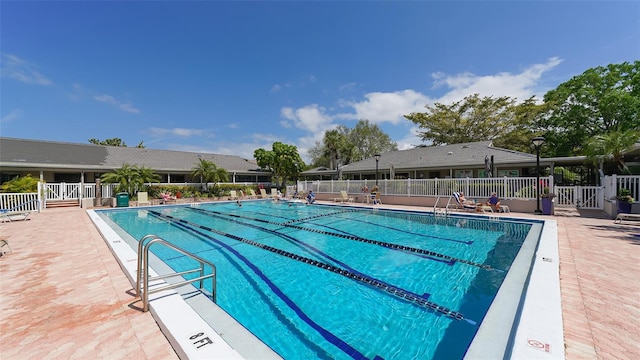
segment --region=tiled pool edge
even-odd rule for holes
[[[538,239],[527,239],[494,301],[491,306],[464,359],[565,359],[559,268],[559,254],[557,228],[557,221],[545,220]],[[519,295],[522,284],[526,287],[519,301],[515,301],[514,296]],[[518,262],[528,264],[526,273],[517,270],[524,268]],[[506,331],[510,333],[508,339],[497,334]],[[512,315],[515,311],[515,321]]]
[[[560,285],[560,266],[557,221],[546,219],[535,256],[526,294],[515,333],[515,338],[511,357],[515,359],[529,358],[548,359],[565,359],[565,351],[562,308],[562,301]]]
[[[210,324],[205,321],[175,290],[167,290],[150,296],[149,310],[176,352],[181,359],[243,359],[239,352],[226,342]],[[123,241],[119,235],[98,216],[94,210],[87,210],[87,214],[96,227],[125,274],[134,288],[137,269],[137,255],[130,245]],[[244,336],[255,338],[252,344],[247,346],[254,346],[259,342],[256,350],[255,346],[252,351],[261,354],[261,358],[280,358],[273,351],[249,333]],[[151,269],[150,275],[156,275]],[[225,319],[220,320],[224,322],[229,322]]]

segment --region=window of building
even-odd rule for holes
[[[465,169],[463,170],[456,170],[455,173],[455,177],[458,178],[472,178],[473,176],[473,170],[471,169]]]
[[[519,170],[515,169],[506,169],[504,170],[498,170],[498,177],[518,177],[520,173]]]
[[[54,176],[54,182],[61,183],[59,182],[72,183],[79,183],[81,180],[81,175],[78,173],[55,173]]]

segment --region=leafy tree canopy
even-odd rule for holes
[[[91,144],[110,146],[127,147],[127,146],[122,139],[118,138],[112,138],[104,140],[100,140],[93,138],[92,138],[88,140]],[[141,141],[137,146],[137,148],[144,148],[143,141]]]
[[[375,154],[388,151],[397,150],[397,143],[391,140],[390,136],[382,131],[377,124],[370,124],[369,120],[364,119],[359,121],[352,130],[343,125],[339,125],[336,129],[330,130],[325,132],[322,142],[316,142],[315,146],[308,151],[314,167],[323,166],[331,169],[335,169],[340,165],[344,165],[367,158],[371,157]]]
[[[275,142],[272,146],[272,150],[267,150],[260,148],[254,151],[254,157],[260,167],[271,171],[273,180],[277,185],[278,188],[282,188],[291,180],[296,180],[299,176],[300,172],[304,170],[306,165],[299,155],[297,147],[279,142]]]
[[[474,94],[450,105],[436,103],[432,106],[427,105],[426,113],[413,113],[404,116],[422,129],[418,135],[425,141],[430,142],[434,145],[450,144],[491,140],[495,146],[509,148],[514,150],[529,151],[529,145],[535,129],[535,124],[544,112],[545,106],[536,104],[534,96],[519,104],[513,98],[505,97],[494,98],[490,96],[482,97],[478,94]]]
[[[544,135],[550,145],[546,147],[554,150],[553,155],[558,156],[583,155],[585,151],[584,146],[595,136],[610,136],[609,134],[621,133],[640,128],[640,60],[632,63],[627,62],[592,68],[577,76],[561,84],[555,89],[550,91],[544,96],[544,100],[552,108],[549,115],[541,124],[548,130]]]

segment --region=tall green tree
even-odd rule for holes
[[[427,105],[426,113],[412,113],[404,117],[422,128],[418,135],[425,141],[430,142],[434,145],[449,144],[491,140],[495,146],[504,147],[516,150],[527,150],[539,118],[543,115],[544,107],[536,105],[536,101],[533,96],[518,105],[516,99],[505,96],[496,98],[490,96],[480,97],[479,94],[475,94],[449,105],[436,102],[433,106]]]
[[[344,165],[370,157],[377,153],[388,151],[397,150],[397,143],[391,140],[390,136],[382,131],[379,126],[363,119],[359,121],[352,130],[341,124],[335,129],[325,132],[322,142],[316,142],[315,146],[309,150],[309,156],[311,157],[313,166],[324,166],[334,170],[340,165]]]
[[[279,189],[283,189],[286,184],[290,181],[294,181],[298,179],[300,173],[304,170],[306,166],[299,154],[296,146],[286,144],[279,142],[272,143],[272,150],[267,150],[260,148],[254,151],[254,157],[261,168],[266,169],[272,172],[272,178]]]
[[[611,133],[622,132],[640,128],[640,60],[632,63],[627,62],[592,68],[577,76],[561,84],[557,88],[546,93],[543,100],[551,107],[550,115],[541,123],[547,130],[545,134],[550,149],[555,151],[552,155],[558,156],[583,155],[585,151],[584,147],[594,136],[606,136]]]
[[[351,152],[352,144],[349,143],[348,136],[348,128],[341,124],[338,128],[331,130],[325,132],[323,141],[324,147],[324,155],[329,161],[329,168],[334,169],[338,169],[338,163],[341,157],[343,158]]]
[[[397,150],[397,143],[376,124],[372,124],[368,119],[362,119],[357,122],[355,127],[348,132],[349,144],[353,144],[353,150],[345,160],[345,164],[373,157],[375,154],[379,154],[385,152]]]

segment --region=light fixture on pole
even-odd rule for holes
[[[539,190],[540,182],[540,149],[545,140],[544,137],[539,136],[533,138],[532,141],[536,151],[536,178],[537,180],[535,189],[537,193],[537,206],[534,214],[542,214],[542,211],[540,209],[540,188]]]
[[[376,183],[375,183],[377,187],[378,184],[378,166],[379,160],[381,156],[380,154],[376,154],[374,155],[376,162],[376,175],[375,179]]]

